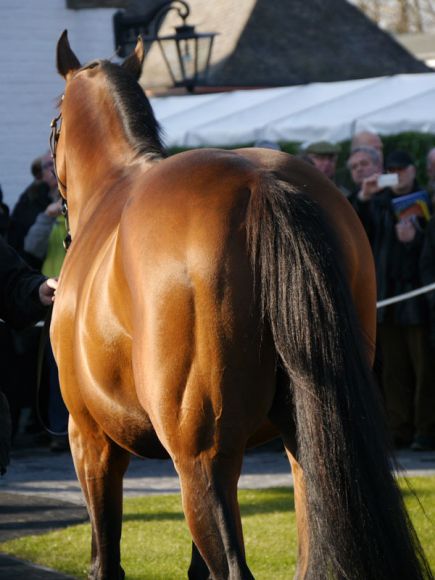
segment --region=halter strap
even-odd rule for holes
[[[65,198],[67,189],[66,185],[60,180],[59,175],[57,170],[56,157],[57,144],[58,144],[61,129],[62,113],[60,112],[58,116],[52,119],[50,124],[51,130],[49,141],[50,149],[53,162],[54,171],[62,197]],[[60,121],[60,127],[57,126]]]

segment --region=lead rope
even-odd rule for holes
[[[68,435],[68,430],[57,432],[50,429],[42,415],[40,402],[41,396],[41,390],[43,370],[43,366],[45,355],[45,350],[46,346],[49,342],[49,332],[53,306],[50,306],[45,319],[42,329],[38,347],[37,364],[37,370],[36,401],[36,409],[35,409],[38,421],[47,433],[53,436],[64,436]]]
[[[68,435],[68,431],[56,432],[49,428],[42,416],[40,402],[44,358],[46,346],[49,342],[49,332],[52,314],[52,306],[50,306],[42,328],[38,348],[37,362],[36,405],[36,413],[38,420],[46,432],[53,436],[64,436]],[[58,124],[62,117],[62,112],[53,119],[50,124],[51,129],[49,143],[51,154],[53,161],[53,170],[58,183],[58,188],[61,194],[62,200],[62,214],[65,219],[67,233],[63,243],[65,251],[68,251],[72,240],[70,232],[68,214],[68,208],[66,198],[66,186],[60,179],[57,171],[56,160],[56,151],[60,133],[60,126],[58,129]]]
[[[63,245],[66,252],[67,252],[71,244],[72,240],[70,232],[68,213],[68,208],[66,199],[62,197],[62,215],[64,216],[66,228],[67,233],[65,239],[64,237]]]

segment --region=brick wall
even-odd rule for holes
[[[31,180],[30,165],[32,160],[48,149],[49,126],[51,118],[56,114],[55,105],[56,98],[63,92],[63,81],[55,70],[55,53],[56,43],[62,31],[68,29],[71,46],[81,61],[85,62],[94,58],[110,58],[114,51],[112,16],[116,10],[112,8],[77,10],[67,9],[65,0],[1,0],[0,5],[0,181],[6,202],[12,210],[19,195]]]

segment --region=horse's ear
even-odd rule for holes
[[[139,35],[137,42],[134,52],[127,57],[122,64],[122,67],[129,72],[138,80],[141,74],[142,70],[143,63],[145,55],[145,49],[143,41]]]
[[[68,38],[67,30],[64,30],[58,41],[57,46],[57,69],[60,75],[67,79],[70,74],[79,69],[81,65],[78,59],[72,50],[69,43]]]

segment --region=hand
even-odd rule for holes
[[[45,306],[51,305],[55,298],[55,295],[58,284],[58,278],[49,278],[42,283],[39,288],[39,294],[40,302]]]
[[[395,226],[397,238],[403,243],[410,242],[414,239],[416,233],[416,229],[414,223],[409,219],[405,220],[402,220]]]
[[[54,218],[62,214],[62,199],[60,199],[48,205],[45,210],[45,214],[50,217]]]
[[[378,178],[381,173],[376,173],[364,179],[361,185],[361,188],[357,195],[358,199],[365,202],[370,200],[374,194],[381,190],[378,185]]]

